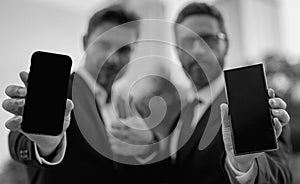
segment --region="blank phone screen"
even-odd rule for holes
[[[235,154],[239,155],[260,152],[277,149],[278,146],[273,126],[273,122],[269,106],[268,99],[269,99],[268,95],[264,69],[262,64],[255,65],[227,70],[225,70],[225,76],[227,96],[229,108],[229,112],[231,117],[232,133]]]
[[[72,61],[69,56],[45,52],[37,51],[32,55],[29,75],[28,80],[28,86],[23,115],[23,121],[21,125],[22,130],[27,133],[49,135],[57,135],[61,133],[63,128],[64,116],[66,105],[67,93]]]

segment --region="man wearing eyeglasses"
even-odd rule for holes
[[[224,59],[227,54],[229,43],[222,15],[215,7],[202,3],[193,3],[186,6],[182,9],[177,17],[174,27],[178,55],[183,68],[194,86],[196,92],[192,92],[188,96],[190,102],[183,110],[179,126],[175,130],[170,145],[170,149],[172,154],[172,158],[176,164],[174,181],[189,183],[196,181],[199,183],[291,183],[291,173],[289,169],[287,157],[289,149],[288,132],[289,126],[284,126],[289,120],[289,116],[285,110],[286,106],[285,102],[278,98],[276,98],[273,90],[269,89],[270,103],[273,112],[276,132],[279,144],[279,150],[275,151],[257,154],[250,154],[242,156],[234,156],[233,151],[233,145],[231,140],[230,119],[228,115],[228,106],[222,103],[226,102],[224,88],[223,70],[225,61]],[[280,113],[276,114],[274,110],[277,109]]]

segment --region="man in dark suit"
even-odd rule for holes
[[[126,19],[123,23],[115,20],[124,20],[125,15],[113,16],[112,11],[108,11],[110,19],[104,21],[101,17],[108,14],[102,12],[98,14],[101,21],[90,21],[88,33],[84,38],[84,47],[86,51],[86,66],[71,77],[69,96],[74,103],[74,111],[71,112],[73,105],[71,101],[67,102],[64,133],[57,137],[35,136],[22,133],[20,128],[22,109],[27,89],[17,86],[9,86],[5,92],[12,98],[3,102],[4,108],[17,116],[6,122],[6,126],[12,131],[9,136],[11,155],[17,160],[27,164],[32,183],[88,183],[104,181],[112,183],[121,182],[142,183],[175,183],[193,181],[204,183],[225,183],[237,178],[225,160],[226,158],[222,135],[219,130],[220,124],[219,106],[222,101],[221,92],[215,94],[216,101],[212,104],[202,101],[208,109],[199,107],[195,108],[198,104],[198,99],[191,99],[190,103],[183,109],[181,118],[176,129],[171,142],[171,149],[172,157],[150,165],[128,165],[115,162],[116,156],[132,154],[121,149],[120,144],[115,144],[115,140],[107,134],[107,129],[111,120],[109,98],[112,81],[120,68],[126,64],[130,48],[123,47],[124,37],[129,42],[135,40],[137,31],[131,27],[121,27],[121,30],[105,31],[130,20]],[[275,172],[277,176],[285,178],[286,168],[280,169],[280,164],[284,157],[285,152],[281,146],[279,159],[271,155],[276,165],[268,167],[260,167],[251,161],[253,157],[249,156],[250,164],[250,176],[261,177],[266,181]],[[125,136],[117,136],[125,141],[129,141],[129,136],[137,136],[141,134],[119,125],[113,126],[118,130],[122,129],[122,131],[112,131],[117,134],[123,132]],[[195,68],[188,71],[199,90],[207,85],[195,74],[200,71]],[[155,132],[146,131],[140,139],[134,139],[144,143],[152,143],[156,138]],[[136,154],[129,155],[134,159],[141,157],[145,158],[152,149],[149,146],[144,149],[136,150]],[[284,113],[283,102],[279,99],[275,99],[280,105],[271,104],[273,109],[279,109]],[[194,113],[204,112],[200,122],[194,120]],[[276,116],[283,122],[287,122],[287,114]],[[220,72],[212,72],[210,82],[217,78]],[[204,130],[206,121],[213,126],[212,130]],[[27,83],[27,73],[21,73],[22,82]],[[124,48],[111,57],[108,56],[120,47]],[[233,163],[231,165],[237,165],[238,170],[240,165],[242,172],[246,165]],[[177,29],[178,45],[184,48],[180,43],[181,38]],[[108,65],[99,72],[99,67],[104,63]],[[182,62],[188,59],[179,53]],[[227,120],[227,117],[223,111],[223,120]],[[212,144],[208,141],[201,142],[201,140],[212,140]],[[106,35],[97,39],[102,33]],[[212,118],[208,119],[210,110]],[[200,140],[202,135],[208,137]],[[223,88],[216,87],[219,92]],[[271,168],[271,172],[263,168]],[[100,86],[95,85],[95,79]],[[104,62],[108,57],[109,62]],[[183,63],[184,68],[188,66]],[[263,162],[256,161],[262,165]],[[254,172],[259,171],[260,175]],[[179,22],[184,24],[184,20]]]
[[[233,146],[231,138],[230,119],[228,112],[228,107],[225,103],[224,81],[222,69],[224,68],[226,54],[227,54],[229,42],[222,15],[215,7],[202,3],[191,3],[183,8],[177,17],[174,27],[176,40],[178,47],[178,55],[184,69],[195,86],[195,92],[189,93],[190,101],[183,111],[179,122],[181,125],[177,130],[177,134],[171,142],[171,149],[172,157],[176,162],[176,171],[174,175],[175,182],[179,181],[187,183],[195,182],[202,183],[291,183],[291,174],[288,163],[288,152],[290,151],[289,132],[289,126],[285,124],[289,121],[289,116],[285,110],[286,106],[285,102],[278,98],[275,98],[274,91],[270,89],[269,94],[270,98],[269,102],[271,107],[277,136],[279,144],[279,150],[256,154],[250,154],[242,156],[234,156],[233,151]]]
[[[162,173],[152,169],[152,166],[162,168],[169,162],[149,166],[143,164],[134,167],[118,162],[118,156],[129,156],[137,161],[144,159],[151,150],[148,146],[133,151],[123,142],[115,145],[114,129],[123,129],[122,133],[129,139],[126,143],[131,143],[129,138],[134,138],[137,143],[152,143],[156,137],[151,130],[140,132],[129,127],[124,127],[118,120],[112,109],[112,101],[110,96],[113,83],[117,75],[128,62],[133,48],[131,43],[137,39],[139,32],[138,18],[135,14],[125,11],[122,7],[112,6],[96,12],[89,21],[87,33],[82,40],[85,52],[85,61],[84,66],[71,75],[68,98],[73,100],[67,100],[63,133],[58,136],[33,135],[22,132],[21,127],[23,107],[25,103],[26,87],[11,85],[7,87],[6,94],[11,98],[3,101],[3,108],[16,116],[6,122],[6,127],[11,131],[9,135],[9,147],[12,158],[26,165],[31,183],[85,183],[104,182],[113,183],[126,182],[137,183],[143,180],[150,182],[163,180]],[[27,72],[21,72],[20,77],[26,86],[28,76]],[[42,104],[47,105],[47,99],[43,100]],[[45,118],[52,115],[45,112]],[[122,111],[119,105],[117,110]]]

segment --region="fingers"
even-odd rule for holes
[[[127,131],[122,131],[114,129],[113,128],[110,132],[112,136],[120,140],[126,140],[128,138],[128,134]]]
[[[290,120],[290,117],[286,110],[287,106],[286,102],[280,98],[275,98],[275,93],[273,89],[269,88],[268,90],[268,94],[270,98],[269,101],[270,107],[271,105],[272,110],[271,110],[274,117],[275,117],[276,121],[274,119],[274,122],[279,122],[281,126],[285,126]],[[275,125],[276,127],[276,124]],[[282,127],[281,128],[282,130]]]
[[[12,98],[24,98],[26,95],[27,91],[28,90],[24,87],[13,85],[9,85],[5,90],[6,95],[7,95]]]
[[[113,152],[115,154],[127,156],[129,155],[128,152],[129,150],[130,152],[130,147],[129,149],[127,144],[126,146],[126,143],[123,142],[116,138],[112,136],[109,137],[109,142],[111,145],[111,149]]]
[[[74,106],[73,102],[69,99],[67,99],[66,104],[65,117],[64,117],[63,132],[65,132],[66,131],[70,124],[71,118],[71,111],[73,110]]]
[[[233,152],[233,145],[231,137],[231,130],[230,125],[231,127],[230,116],[228,114],[229,109],[227,104],[224,103],[220,105],[221,111],[221,117],[222,129],[222,133],[223,141],[225,149],[228,154]]]
[[[28,73],[24,71],[23,71],[19,73],[19,75],[22,81],[26,87],[27,89],[28,85]]]
[[[284,101],[280,98],[271,98],[270,100],[269,98],[269,103],[271,107],[271,108],[276,109],[286,109],[287,105],[285,101]]]
[[[108,138],[110,139],[108,139],[110,144],[113,145],[118,145],[118,146],[122,145],[122,141],[119,140],[121,139],[119,139],[114,136],[110,134],[108,134]]]
[[[274,115],[274,117],[279,119],[279,120],[282,124],[282,126],[284,126],[290,121],[290,117],[288,113],[286,113],[288,112],[282,109],[273,109],[271,110],[273,115]]]
[[[13,131],[20,131],[21,129],[22,116],[16,116],[10,119],[5,123],[5,127],[10,130]]]
[[[149,103],[148,99],[144,98],[138,103],[132,104],[132,107],[134,107],[134,112],[135,110],[134,114],[135,113],[142,117],[142,118],[146,118],[150,116],[151,112],[148,106],[149,104]]]
[[[117,105],[116,105],[118,112],[119,118],[125,119],[126,117],[126,116],[125,101],[119,97],[117,100]]]
[[[268,89],[268,94],[270,98],[274,98],[275,96],[275,91],[271,88]]]
[[[230,128],[230,118],[228,114],[228,105],[224,103],[223,102],[220,106],[221,112],[221,118],[222,126],[225,128]]]
[[[7,111],[15,115],[22,115],[23,113],[23,111],[25,103],[25,99],[5,99],[2,104],[2,107]]]
[[[73,100],[67,99],[66,104],[65,116],[70,116],[72,109],[73,111],[74,106],[73,102],[71,101]]]
[[[112,129],[121,130],[126,130],[130,127],[127,127],[122,121],[121,123],[122,119],[121,121],[114,121],[111,123],[111,127]]]
[[[129,110],[128,108],[129,111],[128,112],[130,116],[133,116],[138,114],[137,109],[136,111],[136,107],[134,103],[133,97],[131,94],[129,97]]]
[[[277,138],[281,135],[282,131],[282,126],[278,118],[277,118],[272,119],[274,120],[275,131],[276,137]]]
[[[121,143],[132,144],[136,145],[139,144],[144,144],[144,142],[132,132],[129,130],[112,130],[111,132],[110,130],[110,135],[111,139],[117,141]]]
[[[15,85],[9,85],[5,90],[5,92],[9,97],[14,98],[24,98],[26,95],[27,91],[27,87],[28,81],[27,83],[28,77],[28,73],[24,72],[20,72],[20,74],[19,74],[22,81],[26,87],[23,87]]]

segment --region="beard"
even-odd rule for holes
[[[101,86],[105,88],[105,90],[109,93],[111,92],[111,88],[114,82],[115,81],[121,77],[121,76],[120,72],[122,68],[122,66],[120,66],[109,64],[105,64],[101,69],[97,77],[97,83],[101,85]]]
[[[183,67],[188,78],[192,81],[193,85],[194,86],[195,86],[197,90],[199,90],[203,88],[209,84],[209,81],[204,71],[199,65],[196,61],[191,64]]]
[[[184,68],[186,74],[195,86],[197,90],[199,90],[207,86],[213,81],[222,73],[222,69],[224,68],[224,58],[217,58],[217,60],[215,60],[211,61],[210,59],[206,60],[203,58],[199,59],[199,61],[197,61],[189,56],[187,57],[189,58],[184,58],[185,60],[189,59],[190,61],[185,64],[183,64],[183,68]],[[198,62],[202,61],[201,62],[201,63]],[[218,63],[213,63],[216,62]]]

